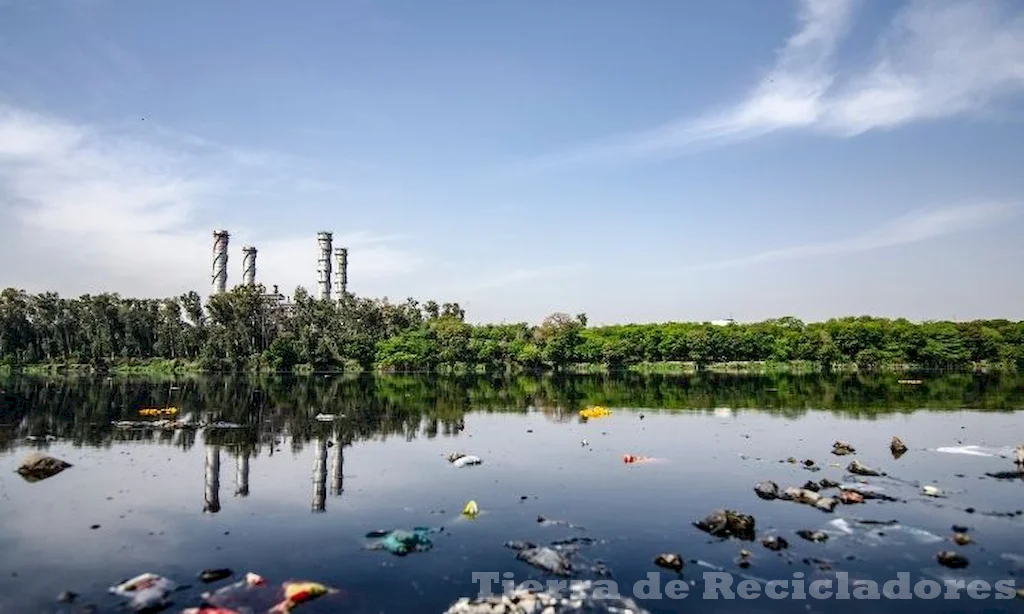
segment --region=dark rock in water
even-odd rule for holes
[[[509,593],[470,598],[464,597],[458,600],[447,609],[444,614],[568,614],[610,614],[614,613],[651,614],[632,599],[612,595],[607,586],[600,584],[596,586],[591,581],[573,581],[566,587],[552,586],[543,591],[520,587]]]
[[[954,525],[950,528],[956,533],[967,533],[969,530],[969,528],[965,526],[961,525]]]
[[[807,481],[803,486],[804,489],[815,492],[818,492],[821,488],[820,484],[816,482],[812,481]]]
[[[684,567],[684,563],[679,554],[671,553],[663,553],[655,557],[654,562],[657,566],[671,569],[678,572]]]
[[[827,478],[823,478],[817,483],[820,485],[820,489],[827,489],[836,488],[840,486],[840,484]]]
[[[1018,480],[1016,479],[1024,480],[1024,471],[1002,471],[1000,472],[986,472],[985,475],[994,478],[1004,480]]]
[[[972,542],[972,538],[968,534],[957,532],[959,533],[954,533],[953,540],[957,544],[962,546],[970,544]]]
[[[855,448],[852,447],[849,443],[841,441],[836,441],[833,445],[832,453],[839,456],[851,454],[856,452]]]
[[[718,509],[709,514],[704,520],[693,523],[696,527],[715,536],[724,537],[735,537],[751,542],[754,538],[755,520],[753,516],[726,509]]]
[[[890,448],[892,456],[896,459],[899,459],[902,455],[906,453],[908,449],[902,440],[898,437],[894,436],[891,441]]]
[[[531,542],[518,540],[514,540],[505,542],[504,547],[519,551],[532,548],[536,548],[535,544]]]
[[[947,567],[958,569],[967,567],[969,563],[968,559],[962,555],[951,551],[942,551],[937,554],[937,559],[940,564]]]
[[[758,497],[767,500],[772,500],[778,498],[779,494],[779,487],[774,481],[766,481],[765,482],[761,482],[756,485],[754,490]]]
[[[859,460],[854,460],[848,465],[847,470],[851,473],[864,476],[879,476],[883,474],[863,464]]]
[[[53,476],[72,466],[72,465],[60,459],[50,456],[38,453],[33,453],[27,456],[17,471],[27,482],[36,482]]]
[[[72,591],[64,591],[58,595],[57,600],[61,603],[70,603],[74,602],[78,595]]]
[[[762,545],[770,550],[779,551],[788,548],[788,543],[784,538],[777,536],[770,536],[762,539]]]
[[[198,577],[203,583],[210,583],[230,577],[233,573],[232,570],[225,568],[219,569],[208,569],[201,571]]]
[[[96,530],[102,527],[98,524],[94,524],[90,526],[90,529],[95,530]]]
[[[811,459],[807,459],[803,461],[803,465],[806,467],[810,467],[815,466],[815,461]]]
[[[819,543],[824,542],[828,540],[828,534],[818,530],[811,530],[803,529],[796,531],[797,535],[806,540]]]
[[[559,576],[567,576],[571,574],[572,570],[572,565],[564,555],[549,547],[537,547],[520,550],[517,555],[517,559],[521,560],[540,569]]]

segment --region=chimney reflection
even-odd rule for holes
[[[220,485],[219,477],[220,469],[220,445],[207,445],[205,465],[205,499],[204,512],[215,513],[220,511],[219,493]]]
[[[313,491],[312,512],[325,512],[327,465],[327,449],[326,440],[322,438],[318,438],[316,444],[316,454],[313,467]]]
[[[235,496],[247,497],[249,493],[249,468],[250,454],[247,449],[239,453],[236,459],[236,485]]]
[[[333,460],[331,490],[332,496],[340,496],[343,491],[343,446],[340,438],[335,441],[335,451]]]

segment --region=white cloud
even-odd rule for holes
[[[977,203],[914,211],[894,219],[882,226],[855,236],[826,243],[810,244],[767,251],[748,256],[686,267],[690,270],[709,270],[729,268],[783,260],[793,260],[817,256],[856,253],[910,244],[985,227],[1007,218],[1017,213],[1016,207],[1002,203]]]
[[[156,146],[134,137],[127,137],[8,107],[0,107],[0,214],[18,223],[0,230],[11,244],[18,243],[21,258],[12,260],[10,252],[0,263],[0,277],[22,281],[33,290],[58,290],[65,293],[113,291],[142,296],[167,296],[194,289],[205,295],[210,285],[212,230],[200,227],[197,220],[216,198],[229,197],[236,186],[212,175],[242,177],[237,166],[224,165],[197,171],[208,158],[192,158],[183,150]],[[316,280],[316,230],[305,238],[282,237],[245,231],[232,238],[229,265],[229,286],[240,281],[241,243],[258,235],[261,239],[258,269],[270,271],[283,290],[302,284],[311,290]],[[349,240],[352,279],[364,282],[416,269],[422,261],[390,238],[358,233],[335,241]],[[245,164],[259,164],[259,160],[246,160]]]
[[[853,0],[799,0],[799,28],[779,52],[775,65],[745,99],[724,111],[695,118],[684,118],[647,130],[600,140],[569,151],[540,157],[527,164],[531,169],[674,156],[696,149],[760,136],[785,129],[806,129],[833,136],[846,137],[920,121],[983,113],[1002,96],[1024,91],[1024,6],[1005,0],[911,0],[879,36],[872,59],[863,70],[845,76],[835,67],[835,53],[850,27],[856,4]]]
[[[565,264],[527,268],[521,268],[501,273],[490,275],[484,280],[463,286],[458,291],[463,294],[469,294],[545,279],[555,278],[579,272],[586,267],[581,264]]]

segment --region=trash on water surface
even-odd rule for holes
[[[895,459],[898,459],[909,450],[904,443],[899,437],[893,436],[891,440],[890,446],[890,450],[892,455]]]
[[[443,614],[491,614],[495,612],[503,612],[509,614],[530,614],[558,612],[564,614],[607,614],[616,613],[651,614],[632,599],[612,594],[602,583],[595,583],[590,580],[573,580],[567,586],[563,584],[549,585],[548,589],[532,588],[526,583],[515,589],[501,594],[459,598]],[[530,582],[535,587],[538,583]]]
[[[897,522],[875,523],[860,522],[852,523],[845,518],[837,518],[826,523],[825,531],[835,536],[842,536],[851,537],[856,541],[869,546],[893,546],[902,545],[908,542],[922,544],[933,544],[945,541],[942,537],[920,528],[904,525]],[[884,525],[880,530],[878,524]]]
[[[206,569],[200,572],[198,578],[205,583],[210,583],[230,577],[232,574],[232,570],[225,568],[218,569]]]
[[[178,407],[145,407],[138,410],[138,415],[173,415],[178,412]]]
[[[629,454],[624,454],[622,458],[624,464],[643,464],[655,462],[661,460],[653,457]]]
[[[468,455],[458,452],[448,453],[447,458],[449,463],[456,467],[462,467],[470,465],[478,465],[482,463],[482,459],[473,455]]]
[[[463,507],[462,514],[466,516],[473,517],[479,514],[480,511],[478,505],[475,500],[471,500]]]
[[[290,611],[297,606],[320,597],[337,592],[337,590],[316,582],[304,581],[286,582],[283,584],[285,599],[273,607],[270,611],[272,613],[285,613]]]
[[[587,419],[599,418],[609,416],[613,413],[606,407],[600,406],[593,406],[580,410],[579,413],[580,417]]]
[[[109,592],[116,595],[129,600],[129,606],[136,611],[142,611],[157,608],[167,604],[167,596],[178,587],[176,583],[160,575],[146,572],[109,588]]]
[[[678,572],[684,567],[684,562],[680,555],[675,553],[664,553],[656,556],[654,560],[655,565],[665,568],[671,569]]]
[[[942,490],[936,486],[932,485],[923,485],[922,488],[922,494],[926,496],[935,497],[944,497]]]
[[[856,452],[855,448],[847,442],[841,441],[836,441],[833,445],[832,453],[839,456],[851,454]]]
[[[321,412],[316,415],[315,418],[317,421],[324,422],[330,422],[336,420],[337,416],[336,414],[327,414]]]
[[[858,460],[854,459],[847,467],[847,471],[856,475],[869,476],[880,476],[884,474],[876,470],[865,465]]]
[[[201,595],[204,605],[219,608],[226,612],[246,610],[263,612],[273,606],[278,600],[276,594],[267,587],[264,578],[258,574],[249,571],[242,579],[212,592],[206,592]],[[203,608],[195,608],[195,613],[204,612]]]
[[[27,481],[30,482],[35,482],[46,479],[55,475],[72,466],[71,464],[54,457],[38,453],[33,453],[28,455],[16,471]]]
[[[421,552],[430,550],[433,545],[430,535],[440,530],[428,527],[416,527],[410,531],[399,529],[384,532],[376,531],[368,533],[366,537],[373,540],[367,547],[372,550],[384,550],[398,556],[403,556],[412,552]]]
[[[1012,448],[1006,447],[999,448],[987,446],[973,445],[962,445],[958,446],[951,446],[939,447],[935,449],[936,452],[986,457],[995,457],[1008,455],[1013,451]]]
[[[735,537],[749,541],[754,540],[755,517],[727,509],[716,509],[702,520],[692,523],[698,528],[712,535],[723,537]]]

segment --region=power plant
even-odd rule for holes
[[[213,294],[220,294],[226,292],[227,277],[228,247],[229,233],[225,230],[217,230],[213,232],[213,265],[212,269],[213,289]]]
[[[348,249],[344,247],[333,248],[333,233],[329,231],[321,231],[316,236],[318,250],[317,265],[317,297],[321,300],[330,300],[332,296],[332,275],[335,299],[341,302],[348,294],[348,278],[347,274],[348,258]],[[214,230],[213,234],[212,283],[212,294],[221,294],[227,291],[228,284],[228,253],[230,233],[226,230]],[[255,286],[257,282],[257,247],[245,244],[242,249],[242,285]],[[265,298],[282,306],[288,306],[286,298],[278,292],[278,285],[273,284],[271,293],[265,294]]]

